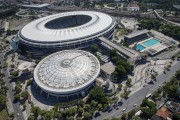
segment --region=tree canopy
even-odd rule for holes
[[[102,87],[97,87],[93,88],[90,92],[89,96],[89,100],[93,100],[98,102],[99,103],[103,104],[107,104],[108,101],[106,96]]]
[[[99,50],[98,45],[94,44],[90,46],[90,49],[92,53],[94,53],[98,51]]]
[[[177,80],[180,80],[180,70],[176,71],[176,72],[175,76]]]
[[[2,95],[0,95],[0,110],[4,109],[6,106],[7,99],[6,96]]]

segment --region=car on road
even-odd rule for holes
[[[147,83],[149,84],[154,84],[153,80],[152,80]]]
[[[125,108],[121,110],[123,111],[124,113],[126,109]]]
[[[124,103],[121,101],[119,101],[118,104],[120,106]]]
[[[146,98],[150,98],[152,94],[150,92],[147,96],[146,94]]]
[[[108,112],[111,112],[113,109],[113,107],[109,107]]]

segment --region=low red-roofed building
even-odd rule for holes
[[[158,116],[163,120],[168,120],[170,113],[168,109],[164,107],[161,107],[156,113],[157,117]]]

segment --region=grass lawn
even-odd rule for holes
[[[2,109],[4,110],[0,111],[0,120],[8,120],[8,114],[6,110],[7,109]]]

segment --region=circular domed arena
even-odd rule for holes
[[[100,64],[98,60],[95,56],[88,52],[80,50],[63,50],[65,51],[60,51],[52,54],[48,56],[41,61],[39,62],[34,71],[34,80],[38,88],[40,88],[41,94],[42,92],[46,93],[49,97],[49,95],[57,97],[83,96],[87,93],[90,88],[95,84],[95,80],[98,76],[100,72]]]
[[[79,49],[88,47],[92,44],[98,42],[98,37],[103,36],[109,38],[111,38],[116,24],[115,20],[110,16],[106,14],[98,12],[88,11],[75,11],[73,12],[66,12],[48,16],[33,21],[25,26],[18,32],[19,48],[24,50],[31,51],[45,51],[45,52],[62,50],[79,48]]]

